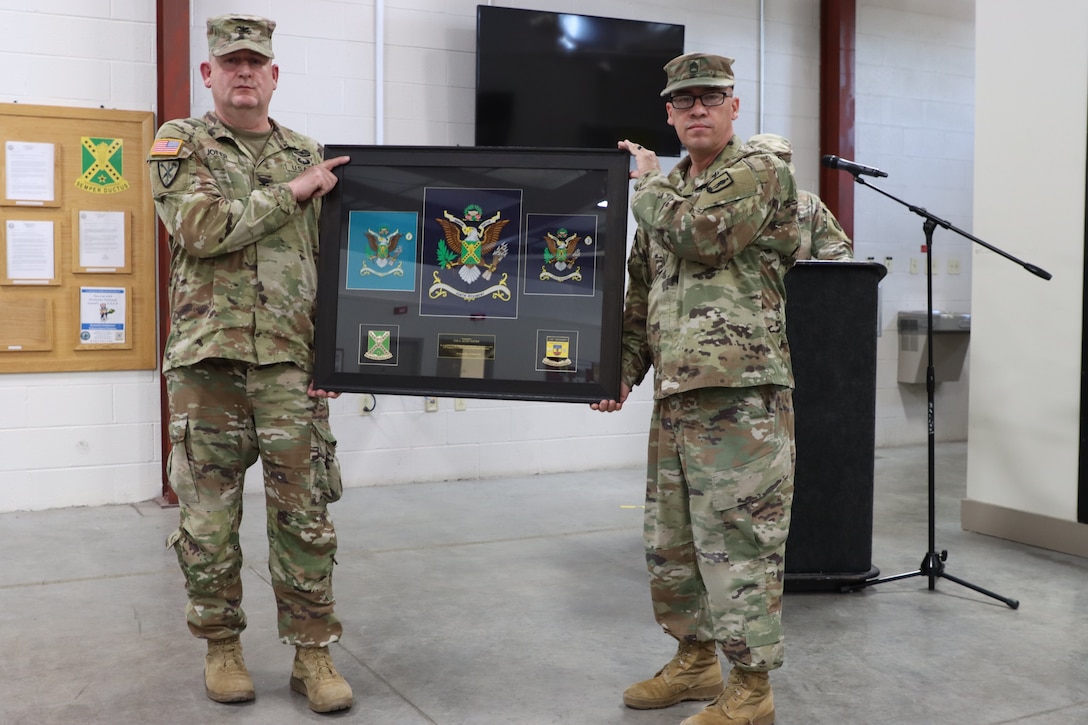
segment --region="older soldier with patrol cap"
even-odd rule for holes
[[[215,110],[202,117],[168,121],[160,128],[148,157],[155,207],[169,235],[171,326],[162,363],[170,409],[168,477],[180,503],[180,524],[166,543],[175,549],[187,585],[187,623],[193,635],[207,640],[205,686],[207,697],[222,703],[254,700],[254,685],[244,661],[239,636],[248,623],[243,610],[239,534],[245,471],[260,458],[263,467],[270,570],[281,640],[296,647],[289,687],[307,696],[312,711],[327,712],[349,708],[354,701],[351,688],[335,669],[328,648],[343,632],[335,614],[332,584],[336,537],[326,506],[341,497],[342,487],[326,400],[338,394],[313,389],[312,374],[320,200],[337,182],[332,168],[349,160],[346,156],[323,161],[321,145],[274,122],[268,115],[269,101],[279,79],[271,42],[276,23],[265,18],[231,14],[207,20],[209,59],[199,65],[205,86],[211,90]]]
[[[767,673],[783,664],[781,616],[785,545],[789,528],[794,478],[793,374],[785,331],[785,276],[798,246],[795,183],[785,161],[744,144],[732,129],[739,110],[731,58],[693,52],[665,65],[667,122],[674,127],[688,154],[668,175],[662,172],[654,152],[626,140],[617,144],[636,160],[632,211],[638,225],[629,259],[622,342],[622,380],[619,400],[603,400],[591,406],[607,413],[621,408],[631,389],[654,368],[654,402],[650,428],[644,536],[653,608],[657,621],[678,643],[676,655],[650,679],[632,685],[622,694],[625,705],[638,709],[664,708],[686,700],[714,700],[703,711],[683,721],[683,725],[770,725],[776,716]],[[723,683],[719,653],[733,666]]]
[[[848,261],[853,259],[853,243],[834,215],[818,195],[798,188],[798,224],[800,236],[800,245],[794,259],[801,260],[814,259],[836,261]],[[792,143],[787,139],[778,134],[762,133],[751,136],[748,140],[748,145],[776,154],[786,162],[792,173],[795,173],[792,158]]]

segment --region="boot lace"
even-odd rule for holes
[[[220,667],[223,670],[241,669],[244,667],[239,644],[236,640],[216,645],[216,649],[221,658]]]
[[[240,668],[241,662],[239,655],[238,646],[231,645],[223,649],[223,663],[224,669],[231,669]]]
[[[699,650],[697,646],[686,642],[682,642],[679,647],[677,652],[669,662],[656,673],[655,677],[665,675],[666,677],[673,676],[686,671],[694,664],[699,654]]]
[[[709,707],[717,707],[726,712],[741,705],[748,700],[751,694],[751,687],[741,675],[734,669],[730,673],[723,690]]]
[[[302,657],[307,663],[312,670],[314,678],[318,680],[333,679],[337,677],[330,657],[326,649],[306,648],[302,650]]]

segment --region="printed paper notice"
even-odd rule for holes
[[[79,337],[81,344],[123,344],[126,340],[126,328],[125,324],[126,314],[126,288],[108,288],[80,287],[80,332]]]
[[[48,143],[34,143],[7,141],[5,145],[5,164],[6,198],[10,200],[25,201],[52,202],[55,198],[54,161],[55,145]]]
[[[84,210],[79,212],[79,252],[80,266],[84,268],[97,268],[116,269],[125,267],[125,212],[89,211]]]
[[[52,221],[30,221],[10,220],[5,223],[6,253],[6,277],[11,280],[28,281],[37,280],[42,281],[53,280],[55,271],[54,248],[54,225]]]

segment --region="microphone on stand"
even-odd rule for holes
[[[863,165],[844,159],[834,155],[824,155],[822,158],[822,165],[829,168],[836,169],[848,172],[856,176],[863,175],[877,177],[886,177],[889,175],[878,168]]]

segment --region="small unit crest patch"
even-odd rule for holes
[[[180,167],[180,161],[175,159],[171,160],[161,161],[157,162],[157,168],[159,179],[164,187],[169,187],[176,178]]]
[[[364,357],[373,360],[382,361],[391,359],[393,356],[390,350],[390,331],[368,330],[367,347]]]

